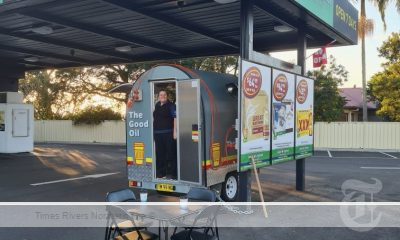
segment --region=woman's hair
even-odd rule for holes
[[[168,97],[168,93],[165,89],[161,89],[158,93],[158,96],[161,92],[165,92]]]

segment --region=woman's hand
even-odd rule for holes
[[[173,139],[176,140],[177,138],[177,136],[176,131],[173,131]]]

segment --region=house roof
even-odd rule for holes
[[[354,87],[352,88],[343,88],[339,89],[340,91],[340,95],[345,98],[346,98],[347,101],[345,105],[345,108],[362,108],[363,106],[363,99],[362,88],[358,88]],[[377,104],[373,102],[369,101],[367,103],[367,108],[370,109],[375,109],[377,108]]]

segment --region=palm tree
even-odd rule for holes
[[[358,33],[359,39],[361,39],[362,55],[362,76],[363,98],[363,121],[367,121],[367,103],[366,96],[367,98],[366,85],[366,66],[365,41],[365,37],[372,34],[374,29],[374,25],[372,20],[367,18],[366,15],[365,4],[366,0],[361,0],[361,6]],[[378,9],[384,26],[384,30],[386,30],[385,12],[387,5],[391,2],[395,2],[397,10],[400,14],[400,0],[370,0]]]

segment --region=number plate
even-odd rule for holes
[[[156,184],[156,190],[158,191],[173,192],[175,189],[174,185],[170,184]]]

